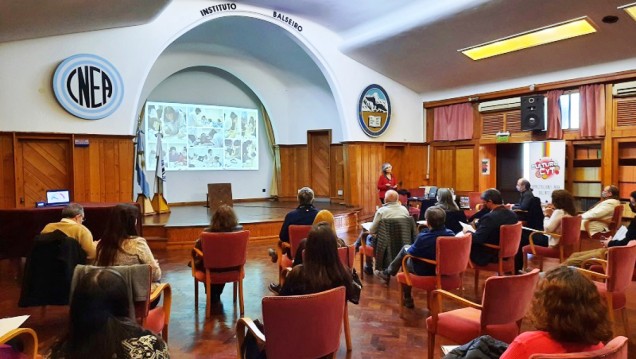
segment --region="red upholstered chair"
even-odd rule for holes
[[[410,215],[413,217],[416,222],[419,220],[420,212],[420,208],[411,206],[410,205],[408,201],[408,197],[404,194],[400,194],[399,196],[399,200],[401,204],[405,206],[408,210]]]
[[[628,359],[628,338],[622,336],[618,336],[610,341],[602,348],[594,351],[574,353],[552,354],[537,354],[531,355],[529,359]]]
[[[369,234],[365,232],[365,233],[361,239],[360,245],[361,244],[359,252],[360,266],[360,270],[359,274],[361,277],[361,279],[364,279],[364,274],[365,257],[375,258],[375,248],[366,244],[366,236]]]
[[[293,259],[296,254],[296,250],[303,239],[307,238],[307,236],[313,225],[289,225],[289,243],[280,241],[277,248],[279,275],[279,283],[282,287],[285,277],[284,269],[292,267],[293,263]],[[284,253],[286,248],[289,248],[291,258]]]
[[[501,276],[506,273],[510,273],[514,274],[514,258],[520,245],[522,226],[520,221],[515,224],[507,225],[500,225],[500,245],[484,244],[484,246],[498,250],[498,263],[489,263],[484,266],[477,265],[471,262],[471,265],[474,269],[474,283],[475,295],[478,296],[479,273],[481,270],[497,272],[497,275]]]
[[[192,265],[192,273],[194,278],[195,298],[195,307],[198,307],[198,282],[203,282],[206,286],[206,317],[209,317],[211,313],[211,284],[233,283],[233,299],[236,304],[237,292],[239,301],[240,315],[244,315],[243,289],[244,267],[247,257],[247,245],[249,238],[250,231],[245,231],[227,232],[202,232],[200,236],[202,251],[193,248],[203,259],[205,271],[197,271],[193,262]]]
[[[263,320],[267,337],[257,328],[250,318],[240,318],[236,325],[238,357],[245,358],[242,349],[247,331],[252,333],[260,344],[264,344],[265,351],[268,358],[318,358],[335,353],[340,345],[340,335],[342,328],[342,318],[344,313],[346,292],[344,287],[339,287],[330,290],[314,294],[294,296],[267,296],[262,299]]]
[[[603,264],[605,274],[579,268],[576,268],[594,279],[598,278],[606,282],[601,282],[593,281],[600,293],[605,297],[607,301],[610,321],[615,322],[614,313],[615,310],[621,310],[625,333],[629,335],[629,329],[626,310],[626,291],[631,281],[636,261],[636,241],[630,241],[627,246],[613,247],[609,247],[606,261],[595,259],[591,261]]]
[[[522,248],[524,262],[523,267],[527,269],[527,256],[530,253],[541,258],[540,270],[543,270],[543,258],[558,258],[561,263],[567,258],[576,250],[580,247],[580,228],[582,219],[580,215],[570,217],[563,217],[561,224],[561,234],[550,233],[546,232],[532,232],[529,238],[531,243]],[[534,245],[533,238],[538,233],[543,233],[560,239],[557,247],[546,247]]]
[[[584,229],[581,234],[581,238],[599,240],[603,237],[615,236],[614,235],[620,226],[623,212],[624,208],[622,204],[615,207],[613,215],[609,221],[601,219],[587,220],[583,220]],[[590,234],[590,227],[589,229],[590,222],[596,222],[594,221],[605,223],[609,229],[608,232],[597,233],[593,235]]]
[[[447,290],[463,288],[463,274],[468,266],[471,245],[473,236],[469,233],[460,237],[438,237],[436,243],[436,256],[437,260],[432,260],[408,255],[404,257],[402,264],[403,272],[397,273],[397,281],[402,284],[421,289],[427,291],[427,306],[430,310],[430,298],[431,292],[435,289],[443,289]],[[436,265],[436,276],[419,276],[413,273],[410,273],[406,264],[408,258]],[[400,299],[401,309],[403,306],[403,290],[400,284]]]
[[[467,218],[469,218],[479,211],[478,205],[482,204],[481,196],[481,192],[470,192],[468,193],[469,201],[469,205],[470,209],[466,210],[464,210],[464,212]]]
[[[519,334],[522,321],[530,304],[536,284],[539,278],[539,270],[535,268],[532,272],[516,276],[492,277],[486,278],[481,305],[472,302],[446,291],[437,289],[433,291],[431,307],[431,316],[426,319],[428,334],[428,358],[432,359],[435,347],[435,336],[439,335],[459,344],[466,343],[475,338],[487,334],[509,344]],[[443,312],[441,306],[443,296],[466,306],[466,308]]]
[[[30,359],[41,358],[38,354],[38,337],[34,330],[29,328],[17,328],[9,331],[0,337],[0,358],[7,359]],[[8,345],[3,345],[11,340],[18,340],[23,345],[23,349],[21,352],[17,351]]]

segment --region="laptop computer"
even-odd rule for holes
[[[64,206],[70,204],[70,191],[66,189],[62,189],[60,190],[47,190],[46,194],[47,200],[46,206]]]

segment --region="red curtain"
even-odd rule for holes
[[[582,137],[603,137],[605,134],[605,87],[601,84],[597,84],[593,85],[584,85],[579,87],[580,99],[580,132]]]
[[[433,141],[439,141],[471,140],[473,136],[473,109],[471,103],[460,104],[438,107],[434,109],[434,132]]]
[[[547,92],[548,119],[546,139],[554,139],[559,140],[563,139],[563,134],[561,116],[560,101],[560,97],[564,94],[564,90],[555,90]]]

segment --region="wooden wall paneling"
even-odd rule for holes
[[[13,135],[9,133],[0,133],[0,154],[1,158],[0,169],[0,176],[1,180],[0,185],[0,208],[14,208],[16,202],[15,189],[15,171],[14,154]]]
[[[496,187],[497,159],[497,148],[496,144],[488,144],[479,146],[479,156],[477,161],[478,167],[477,171],[479,180],[478,181],[478,186],[477,191],[482,192],[487,189]],[[482,174],[482,163],[480,162],[485,159],[490,160],[490,174]]]
[[[455,170],[454,187],[455,191],[469,192],[473,190],[475,186],[475,172],[474,147],[462,147],[455,150]]]
[[[435,171],[431,174],[435,180],[430,184],[439,187],[456,187],[454,182],[455,176],[454,172],[455,170],[455,147],[436,147],[434,152],[435,156]]]
[[[331,182],[330,163],[331,159],[330,156],[331,134],[331,130],[312,130],[307,133],[309,169],[309,178],[310,186],[314,191],[316,197],[330,198],[331,193],[330,188]]]
[[[398,181],[398,188],[405,188],[404,181],[405,181],[406,173],[404,157],[405,149],[405,145],[399,144],[385,144],[383,160],[382,159],[383,163],[387,162],[392,165],[392,172]],[[379,174],[381,174],[381,166],[379,169]]]
[[[330,196],[332,200],[340,201],[344,199],[344,169],[343,146],[339,144],[337,145],[331,145],[330,154]],[[343,191],[342,194],[338,194],[339,190]]]
[[[345,143],[344,146],[345,172],[345,204],[362,208],[361,217],[375,213],[376,206],[380,205],[377,189],[377,181],[381,173],[381,166],[384,161],[384,144],[380,143]]]
[[[281,192],[278,196],[285,200],[296,200],[297,192],[301,187],[310,185],[309,178],[307,150],[307,145],[291,145],[287,146],[279,145],[281,162]]]
[[[429,181],[426,177],[427,166],[428,144],[408,144],[405,149],[402,163],[404,168],[403,177],[403,188],[409,189],[410,188],[417,188],[420,186],[428,185]]]

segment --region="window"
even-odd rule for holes
[[[562,118],[562,129],[579,129],[579,99],[580,97],[578,91],[576,92],[570,92],[560,96],[560,106]]]

